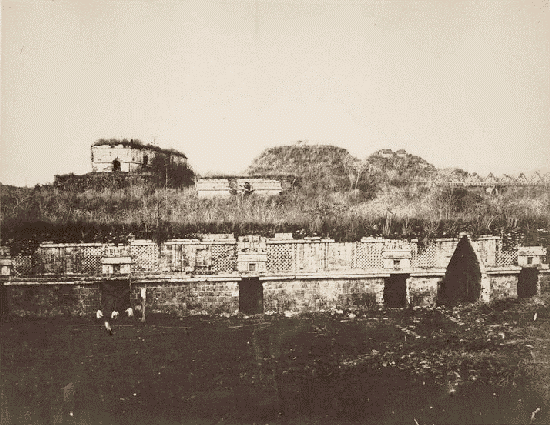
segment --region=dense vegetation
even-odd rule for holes
[[[161,155],[157,155],[152,160],[149,169],[151,174],[150,183],[157,188],[175,188],[188,187],[194,185],[195,178],[195,174],[191,168],[187,164],[183,164],[170,161],[169,157]]]
[[[255,159],[247,171],[249,175],[268,175],[278,173],[292,174],[300,177],[303,189],[309,192],[321,191],[325,192],[344,191],[351,189],[350,183],[349,172],[353,172],[353,158],[346,149],[333,146],[323,145],[306,146],[302,145],[292,145],[290,146],[280,146],[268,149]]]
[[[138,139],[98,139],[94,144],[94,146],[114,146],[121,145],[125,147],[138,148],[144,148],[158,152],[166,154],[170,154],[187,158],[186,155],[174,149],[165,149],[158,146],[144,143]]]
[[[550,227],[550,193],[545,187],[524,187],[510,188],[497,194],[488,194],[484,190],[432,185],[443,173],[468,174],[461,170],[437,170],[421,158],[402,152],[387,154],[376,153],[363,160],[356,159],[344,149],[331,146],[313,146],[295,145],[268,149],[250,165],[248,173],[254,175],[293,174],[300,183],[281,196],[268,198],[235,196],[227,199],[198,199],[193,187],[182,187],[176,184],[164,186],[165,175],[159,173],[158,185],[140,185],[117,189],[91,189],[83,191],[64,191],[49,185],[32,189],[3,186],[1,197],[2,242],[15,247],[47,240],[73,242],[84,241],[122,240],[130,233],[138,237],[160,239],[191,236],[201,233],[254,233],[270,236],[277,232],[293,232],[296,237],[319,235],[342,241],[358,240],[364,236],[377,236],[427,239],[439,236],[455,236],[463,230],[474,234],[494,234],[508,236],[512,245],[521,237],[524,243],[542,243],[548,246],[548,231]],[[165,165],[157,164],[161,171]]]

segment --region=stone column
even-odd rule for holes
[[[383,305],[384,303],[384,287],[385,285],[384,278],[377,278],[375,282],[373,283],[373,287],[375,291],[376,301],[378,305]]]
[[[481,283],[480,281],[481,288],[480,301],[484,302],[486,303],[490,301],[491,297],[491,285],[490,278],[483,264],[480,261]]]
[[[410,290],[412,282],[412,277],[408,277],[406,280],[406,299],[407,307],[411,306],[411,297]]]

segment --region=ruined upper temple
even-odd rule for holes
[[[137,172],[146,171],[155,157],[159,155],[163,155],[174,163],[187,164],[187,158],[185,154],[171,149],[163,149],[156,146],[144,144],[136,139],[127,140],[127,139],[120,140],[112,139],[108,140],[104,139],[100,139],[92,145],[91,152],[92,170],[95,172],[111,172],[115,171],[128,172]]]

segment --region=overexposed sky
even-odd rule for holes
[[[298,140],[338,145],[362,159],[380,148],[404,149],[440,167],[454,166],[484,174],[550,169],[550,25],[548,0],[422,0],[102,0],[2,0],[2,111],[0,161],[0,183],[20,185],[52,182],[54,174],[91,172],[90,145],[99,138],[134,138],[185,152],[196,172],[241,172],[267,147],[292,143]]]

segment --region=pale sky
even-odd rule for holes
[[[91,172],[90,145],[99,138],[134,138],[184,152],[197,172],[241,173],[266,147],[293,143],[299,140],[337,145],[362,159],[381,148],[404,149],[440,167],[454,166],[484,174],[550,169],[550,25],[548,0],[507,1],[503,0],[453,1],[335,0],[2,0],[2,105],[0,177],[1,183],[20,185],[52,182],[55,174]]]

